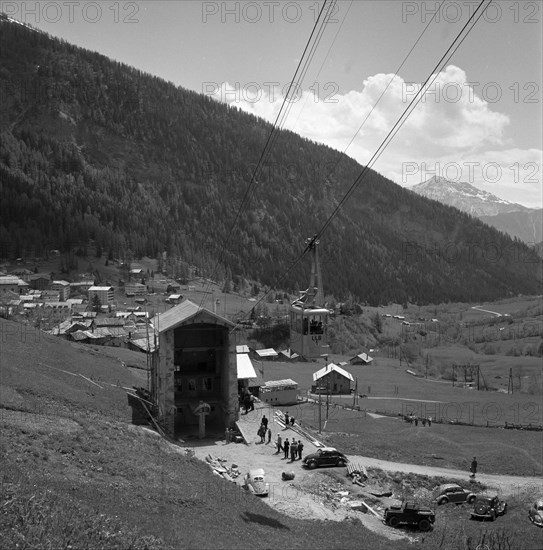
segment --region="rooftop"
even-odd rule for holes
[[[153,317],[152,322],[160,334],[161,333],[168,330],[195,317],[200,314],[204,313],[211,317],[221,325],[234,328],[235,324],[228,320],[188,300],[186,300],[181,303],[164,312]]]
[[[313,373],[313,380],[316,381],[329,373],[334,371],[338,373],[352,381],[354,381],[353,376],[348,372],[342,368],[332,363]]]

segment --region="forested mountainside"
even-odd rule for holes
[[[0,76],[2,104],[0,110],[0,256],[43,256],[49,248],[71,251],[93,242],[111,257],[155,256],[166,251],[218,278],[241,276],[258,280],[263,284],[275,285],[303,248],[303,240],[318,231],[362,169],[353,159],[287,131],[281,131],[240,217],[235,218],[272,127],[267,122],[216,101],[13,22],[0,18]],[[325,292],[341,298],[351,293],[360,300],[373,304],[395,301],[427,302],[488,300],[511,294],[539,292],[540,268],[533,250],[457,210],[420,197],[372,171],[321,238],[321,255]],[[283,289],[306,288],[310,262],[299,262],[280,285]],[[223,243],[237,219],[228,247]]]

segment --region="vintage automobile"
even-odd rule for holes
[[[392,506],[385,509],[384,516],[384,520],[386,524],[392,527],[398,527],[400,524],[416,526],[422,531],[428,531],[435,521],[435,513],[430,509],[416,506],[414,502],[407,501],[398,506]]]
[[[348,461],[347,457],[336,449],[331,447],[324,447],[317,450],[317,452],[306,456],[303,460],[303,465],[311,469],[314,469],[318,467],[333,466],[339,466],[341,467],[346,465]]]
[[[249,471],[246,475],[244,479],[243,487],[250,492],[255,495],[260,496],[267,496],[269,493],[269,483],[266,482],[265,474],[264,470],[260,468],[261,469],[253,469]]]
[[[506,514],[507,510],[507,503],[499,499],[498,496],[488,496],[480,495],[475,498],[474,507],[471,513],[472,518],[495,520],[498,516]]]
[[[538,527],[543,528],[543,498],[540,498],[533,504],[529,510],[528,516],[531,522]]]
[[[449,503],[461,504],[466,502],[469,504],[473,504],[477,495],[463,488],[457,484],[444,484],[439,486],[435,492],[436,496],[435,501],[438,505],[442,505],[451,502]]]

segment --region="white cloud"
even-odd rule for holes
[[[507,115],[496,111],[470,87],[465,70],[450,64],[437,77],[373,168],[401,185],[414,185],[437,173],[451,179],[460,178],[506,199],[532,206],[541,206],[541,176],[542,152],[538,149],[520,150],[505,136],[510,120]],[[366,164],[423,84],[407,82],[397,75],[380,73],[367,78],[361,91],[352,90],[342,95],[338,94],[316,97],[312,91],[305,91],[293,101],[284,127],[312,140],[324,143],[348,154],[362,164]],[[285,89],[223,84],[214,98],[274,122],[284,99]],[[359,134],[358,128],[368,116]]]

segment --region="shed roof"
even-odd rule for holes
[[[329,373],[334,371],[354,382],[353,376],[348,372],[342,368],[332,363],[313,373],[313,380],[316,381]]]
[[[283,350],[279,353],[290,359],[295,359],[299,357],[299,355],[291,350]]]
[[[164,332],[195,317],[200,314],[205,314],[209,317],[212,317],[218,324],[232,328],[236,325],[228,320],[188,300],[186,300],[181,303],[164,312],[153,317],[152,322],[159,333]]]
[[[351,358],[350,362],[351,361],[354,361],[358,359],[359,359],[366,363],[373,361],[373,358],[367,354],[365,353],[361,353]]]
[[[0,284],[7,285],[17,285],[19,281],[19,277],[15,276],[0,276]]]
[[[255,350],[257,354],[260,357],[273,357],[278,355],[278,353],[272,348],[266,348],[268,349],[256,350]]]
[[[251,361],[247,353],[239,353],[236,355],[237,365],[237,376],[238,380],[243,379],[252,379],[257,378],[257,376]]]
[[[236,353],[242,353],[244,354],[249,353],[249,347],[246,345],[236,345]]]

